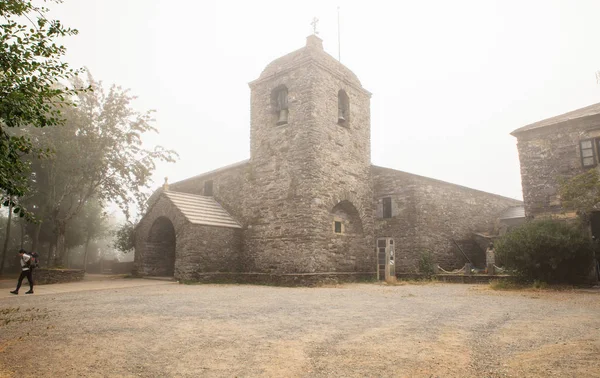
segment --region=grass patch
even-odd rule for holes
[[[489,284],[490,288],[493,290],[522,290],[526,288],[529,288],[529,286],[521,283],[517,283],[513,281],[507,280],[491,280]]]
[[[489,286],[492,290],[505,291],[567,291],[576,289],[576,287],[572,285],[559,285],[555,284],[551,285],[547,283],[542,281],[536,280],[531,283],[518,282],[511,280],[491,280]]]

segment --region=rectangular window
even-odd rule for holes
[[[204,182],[204,195],[207,196],[213,196],[213,181],[211,180]]]
[[[585,168],[592,167],[596,166],[596,156],[594,143],[594,139],[588,139],[580,141],[580,146],[582,166]]]
[[[334,224],[334,232],[337,233],[342,233],[342,223],[338,221],[335,221]]]
[[[391,197],[386,197],[382,199],[383,207],[383,218],[391,218],[392,216],[392,201]]]

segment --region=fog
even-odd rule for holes
[[[372,163],[515,198],[522,199],[516,139],[508,134],[521,126],[597,102],[600,91],[594,72],[600,68],[600,50],[598,46],[600,1],[369,1],[305,1],[301,2],[257,1],[69,0],[53,8],[52,16],[81,31],[79,35],[66,40],[68,62],[74,67],[87,66],[96,78],[128,88],[139,97],[136,106],[141,110],[156,109],[156,125],[161,135],[146,138],[147,144],[158,144],[177,150],[181,159],[175,164],[158,164],[154,180],[158,187],[166,175],[171,182],[249,158],[250,92],[247,83],[255,79],[269,62],[302,46],[312,30],[310,21],[319,17],[318,31],[327,52],[338,57],[337,8],[340,4],[341,34],[341,61],[357,75],[365,88],[373,93],[371,105]]]

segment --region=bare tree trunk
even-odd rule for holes
[[[52,242],[48,243],[48,250],[47,263],[47,267],[48,267],[52,266],[52,262],[55,248],[56,246],[56,242],[54,241],[50,241]]]
[[[66,230],[66,222],[59,220],[56,227],[57,233],[56,253],[55,260],[55,266],[61,266],[65,264],[64,260],[66,252],[66,236],[65,238]]]
[[[37,251],[39,242],[39,238],[41,231],[42,226],[42,222],[40,221],[36,226],[34,233],[33,240],[32,239],[31,251],[33,252]]]
[[[70,248],[66,248],[65,256],[64,260],[66,261],[66,267],[70,269],[70,254],[71,250]]]
[[[9,204],[9,209],[7,226],[4,244],[2,256],[2,258],[0,262],[0,276],[3,272],[5,262],[10,236],[11,227],[12,209],[13,208],[11,198],[9,198],[10,203]]]
[[[86,239],[84,252],[83,267],[84,273],[86,272],[87,266],[88,254],[91,237],[88,234],[88,236]]]
[[[25,220],[22,216],[20,219],[19,217],[20,233],[20,249],[24,249],[25,233],[25,224],[26,226]]]

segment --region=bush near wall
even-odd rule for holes
[[[501,237],[495,244],[495,250],[499,260],[503,262],[507,268],[515,270],[520,278],[527,281],[537,280],[549,283],[580,283],[588,279],[592,267],[594,256],[594,246],[588,233],[580,225],[554,220],[536,220],[524,224]]]

